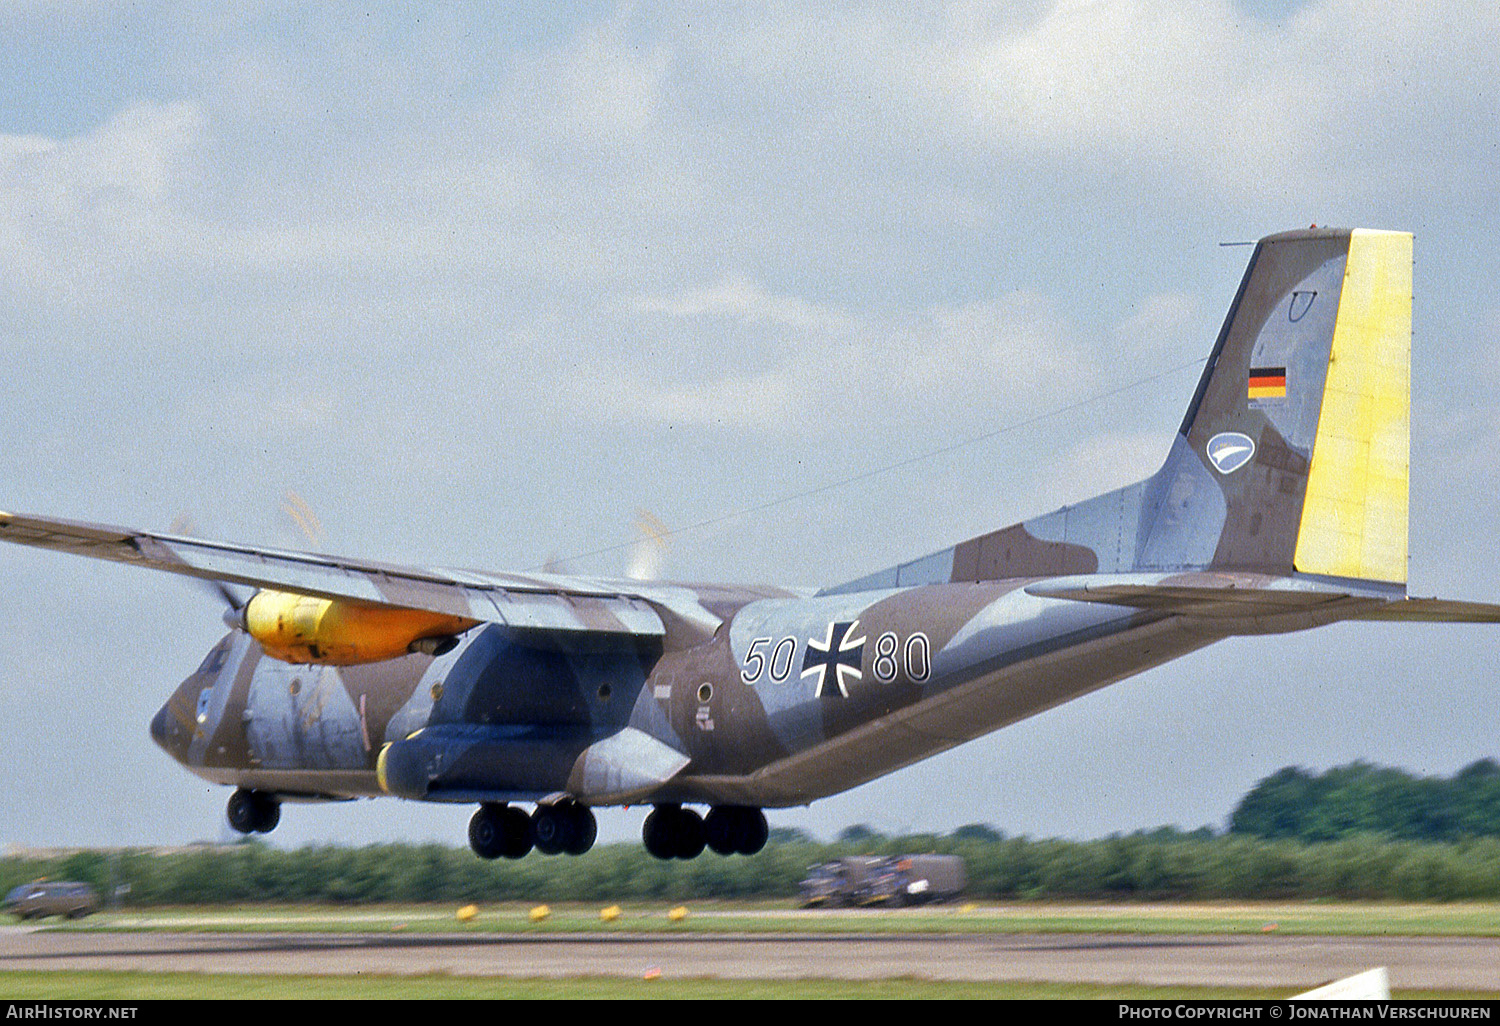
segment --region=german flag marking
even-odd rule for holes
[[[1248,399],[1268,399],[1285,398],[1287,391],[1286,367],[1262,367],[1250,369],[1248,379]]]

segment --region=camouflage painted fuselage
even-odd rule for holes
[[[367,666],[292,665],[269,657],[242,631],[227,635],[152,720],[152,736],[176,759],[207,780],[291,796],[346,797],[392,793],[415,799],[459,802],[532,800],[564,792],[591,805],[667,801],[778,807],[803,803],[850,787],[1208,643],[1217,635],[1167,615],[1033,596],[1016,579],[807,597],[714,589],[715,621],[691,588],[653,588],[664,619],[678,624],[660,640],[574,643],[491,624],[468,632],[453,651],[436,658],[417,654]],[[408,761],[377,773],[382,748],[415,748]]]

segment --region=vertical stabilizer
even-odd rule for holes
[[[1412,237],[1408,233],[1314,229],[1268,237],[1260,243],[1182,429],[1181,444],[1152,483],[1160,501],[1142,569],[1201,566],[1280,573],[1298,572],[1399,583],[1406,579]],[[1211,558],[1202,549],[1205,531],[1222,518]]]
[[[1274,575],[1305,574],[1403,584],[1406,579],[1409,440],[1412,235],[1398,232],[1316,228],[1272,235],[1259,242],[1165,463],[1145,481],[976,538],[833,589],[839,591],[936,583],[1089,574],[1231,570]]]

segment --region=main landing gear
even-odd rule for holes
[[[469,841],[476,854],[487,859],[503,857],[514,859],[522,858],[533,848],[546,855],[561,854],[582,855],[592,847],[597,835],[597,824],[592,811],[586,806],[571,799],[538,807],[530,817],[519,808],[503,804],[483,804],[472,818],[469,827]]]
[[[280,814],[280,802],[270,793],[240,788],[233,793],[228,801],[226,813],[230,826],[242,834],[267,833],[274,829],[279,822]]]
[[[752,855],[760,851],[767,841],[768,829],[764,815],[759,808],[739,806],[714,806],[705,817],[675,804],[658,804],[647,817],[643,829],[643,841],[648,852],[659,859],[693,859],[706,847],[720,855],[742,854]]]
[[[582,855],[594,845],[598,825],[590,808],[574,800],[568,799],[538,806],[531,815],[512,805],[493,803],[482,804],[469,822],[469,841],[476,854],[487,859],[520,859],[534,849],[544,854]],[[659,859],[693,859],[707,849],[721,855],[752,855],[761,851],[769,837],[765,816],[759,808],[743,806],[713,806],[705,817],[678,804],[660,804],[647,816],[642,833],[646,850]]]

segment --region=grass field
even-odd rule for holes
[[[381,976],[339,977],[319,976],[61,971],[36,973],[0,972],[0,998],[11,1000],[129,1001],[134,1000],[352,1000],[509,999],[554,1000],[870,999],[929,1000],[1013,999],[1034,1000],[1281,1000],[1288,991],[1268,989],[1033,983],[972,983],[901,979],[862,981],[816,979],[747,981],[707,979],[623,979],[601,978],[541,979],[474,978],[438,975],[402,977]],[[1458,999],[1477,996],[1455,993],[1398,991],[1392,995],[1399,999]]]
[[[1500,903],[1419,904],[1330,902],[1097,904],[1052,902],[957,905],[914,910],[798,910],[786,904],[694,902],[673,918],[670,905],[632,904],[607,920],[594,905],[539,906],[516,904],[478,906],[470,917],[449,906],[246,906],[222,908],[180,908],[106,912],[72,924],[53,921],[44,929],[129,931],[523,933],[1003,933],[1234,934],[1274,932],[1293,935],[1412,936],[1500,936]],[[520,979],[449,976],[307,976],[239,974],[50,971],[0,973],[0,1000],[285,999],[716,999],[729,998],[998,999],[1276,1000],[1289,996],[1286,990],[1036,983],[977,983],[900,979],[865,981],[815,979],[743,981],[711,979]],[[1496,998],[1496,994],[1396,992],[1397,998]]]
[[[1293,935],[1421,936],[1500,936],[1500,903],[1423,904],[1358,902],[1078,904],[1046,902],[937,906],[926,909],[798,910],[787,904],[696,902],[678,906],[684,914],[674,919],[671,905],[624,905],[615,919],[603,919],[600,906],[507,904],[476,906],[472,918],[462,919],[452,906],[363,906],[317,907],[269,905],[106,912],[76,923],[58,924],[58,929],[335,932],[388,931],[577,932],[858,933],[1018,933],[1237,934],[1271,932]]]

